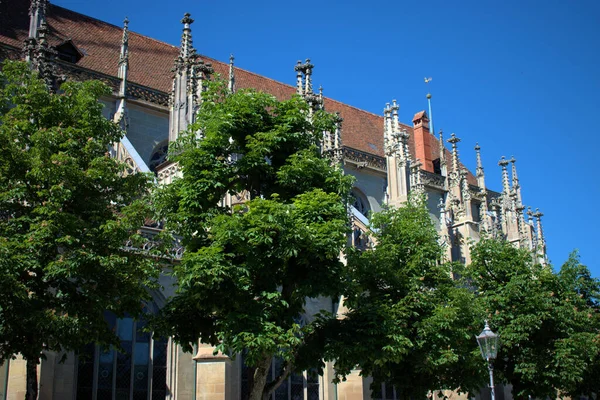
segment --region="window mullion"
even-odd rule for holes
[[[303,399],[308,399],[308,371],[306,370],[302,372],[303,380]]]
[[[137,336],[137,330],[136,332],[137,325],[137,321],[133,319],[132,328],[132,333],[131,350],[130,373],[130,382],[129,399],[132,400],[133,398],[134,381],[135,369],[135,347]]]
[[[97,400],[98,379],[99,369],[99,351],[100,353],[99,345],[95,345],[94,348],[94,360],[93,373],[92,394],[92,400]]]
[[[154,344],[153,335],[151,335],[149,341],[149,352],[148,375],[148,386],[147,384],[148,389],[148,393],[147,400],[152,400],[152,387],[153,377],[154,355]]]
[[[116,396],[116,390],[117,368],[117,360],[118,356],[116,352],[116,349],[111,349],[111,352],[113,352],[113,364],[112,383],[111,396],[113,400],[115,400]],[[118,318],[115,323],[115,331],[118,335],[119,330],[121,321]]]

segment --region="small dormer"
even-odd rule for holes
[[[76,63],[84,56],[83,52],[78,49],[73,43],[70,38],[56,47],[57,55],[58,59],[71,63]]]
[[[429,118],[426,112],[425,111],[421,111],[417,113],[416,113],[413,118],[413,124],[414,128],[417,128],[422,127],[426,129],[429,129]]]

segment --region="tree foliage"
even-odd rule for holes
[[[580,263],[576,254],[572,254],[559,273],[554,273],[551,267],[534,264],[531,252],[517,248],[505,241],[485,239],[476,244],[472,252],[473,261],[467,270],[477,291],[477,301],[492,328],[501,335],[501,346],[495,365],[495,372],[499,381],[513,384],[513,397],[524,398],[528,396],[554,398],[558,395],[578,396],[584,394],[598,393],[599,386],[597,377],[600,355],[600,307],[599,300],[600,281],[591,277],[588,269]]]
[[[472,306],[473,293],[458,280],[453,280],[453,272],[457,272],[458,266],[442,262],[442,249],[438,242],[438,235],[423,201],[415,197],[401,208],[388,208],[371,219],[371,234],[375,244],[373,249],[362,252],[355,250],[349,255],[350,277],[346,290],[345,304],[349,310],[338,327],[337,333],[330,342],[330,356],[336,358],[336,372],[343,376],[359,365],[363,375],[372,375],[376,387],[384,381],[395,386],[397,395],[402,398],[424,398],[428,390],[449,389],[466,391],[477,387],[483,381],[475,350],[474,331],[475,311]]]
[[[245,362],[254,369],[251,398],[258,399],[271,393],[291,371],[298,371],[321,363],[321,355],[310,338],[316,335],[310,316],[301,323],[300,317],[306,313],[306,298],[333,297],[341,294],[345,267],[339,257],[345,246],[348,222],[346,204],[352,180],[319,151],[319,142],[323,132],[335,130],[333,115],[318,110],[310,118],[307,103],[299,97],[280,102],[270,95],[248,89],[229,94],[221,81],[214,81],[205,94],[194,125],[182,135],[170,153],[171,159],[179,163],[184,177],[163,188],[156,195],[157,212],[166,222],[167,229],[182,236],[185,247],[184,256],[173,272],[178,282],[177,293],[164,308],[159,328],[185,346],[202,341],[229,355],[245,352]],[[278,378],[269,384],[265,381],[273,357],[282,358],[283,366]],[[222,201],[227,196],[246,195],[248,200],[232,208]]]
[[[102,116],[99,96],[110,94],[107,87],[99,82],[64,83],[59,94],[51,94],[40,79],[23,63],[5,62],[0,73],[0,360],[6,360],[20,353],[28,362],[28,389],[36,391],[35,367],[44,351],[66,351],[79,349],[91,341],[119,346],[117,338],[108,328],[103,316],[107,309],[122,317],[126,312],[136,315],[157,271],[149,260],[122,250],[124,243],[142,225],[147,207],[142,197],[147,189],[148,177],[143,175],[122,176],[123,166],[108,155],[108,146],[119,140],[123,133],[118,126]],[[28,398],[34,398],[36,394],[29,391]]]

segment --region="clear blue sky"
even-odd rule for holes
[[[385,103],[395,99],[399,100],[401,121],[409,124],[414,113],[427,107],[423,77],[432,77],[433,113],[436,130],[443,128],[447,138],[452,131],[463,140],[459,145],[461,161],[474,171],[476,141],[481,145],[487,185],[496,191],[501,191],[501,174],[497,162],[501,156],[515,156],[525,204],[541,209],[551,262],[558,268],[573,249],[579,249],[582,261],[590,267],[594,276],[600,277],[600,197],[600,134],[597,129],[600,109],[600,1],[596,0],[414,1],[283,1],[127,0],[50,0],[56,4],[120,26],[127,15],[132,30],[175,45],[179,45],[181,30],[180,20],[185,12],[192,12],[194,44],[199,53],[224,61],[234,52],[237,66],[293,85],[295,77],[293,67],[297,59],[310,58],[315,65],[313,82],[324,87],[325,95],[380,115]]]

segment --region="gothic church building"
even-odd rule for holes
[[[313,65],[308,60],[291,65],[297,74],[289,76],[294,85],[279,82],[236,67],[232,56],[228,63],[198,55],[192,44],[192,17],[187,13],[182,20],[182,40],[179,48],[130,31],[126,20],[122,28],[51,4],[45,0],[0,0],[0,59],[26,59],[50,85],[58,85],[61,80],[101,80],[113,88],[113,95],[103,99],[105,116],[121,124],[127,135],[111,149],[113,156],[127,162],[129,173],[152,171],[160,184],[167,184],[180,173],[177,166],[166,159],[168,145],[193,121],[205,80],[214,72],[229,78],[229,89],[254,88],[284,100],[298,93],[314,108],[322,108],[339,115],[338,130],[323,137],[324,149],[335,153],[346,173],[356,178],[352,211],[352,245],[368,246],[367,230],[369,213],[379,211],[384,203],[400,207],[410,193],[426,194],[429,211],[446,246],[448,260],[470,262],[468,243],[484,234],[501,235],[516,246],[530,249],[543,264],[547,260],[540,211],[524,207],[515,159],[500,158],[496,175],[501,183],[501,192],[487,189],[479,145],[471,153],[464,150],[458,137],[453,134],[445,141],[442,132],[435,134],[427,112],[418,110],[408,125],[399,121],[397,101],[386,104],[382,115],[376,115],[326,97],[312,86]],[[91,344],[87,350],[90,357],[84,360],[70,354],[65,363],[59,363],[60,355],[50,354],[39,366],[40,400],[65,399],[230,400],[247,398],[247,382],[241,357],[234,360],[213,353],[212,349],[198,345],[196,354],[185,353],[171,340],[156,340],[142,330],[144,322],[126,319],[108,321],[122,341],[126,353],[104,352]],[[291,376],[276,392],[273,399],[347,400],[372,398],[369,379],[354,373],[345,383],[331,384],[333,365],[329,365],[322,378],[307,374]],[[25,391],[25,363],[18,358],[0,366],[0,400],[23,399]],[[147,305],[148,313],[158,310],[173,291],[171,283],[164,282],[165,292],[155,294],[153,303]],[[331,300],[308,300],[307,309],[316,311],[336,306]],[[463,167],[458,149],[476,159],[477,167],[474,173]],[[382,385],[379,397],[393,400],[396,395],[393,388]],[[149,237],[157,233],[153,227],[143,227],[144,233]],[[176,256],[181,254],[181,249],[175,249]]]

